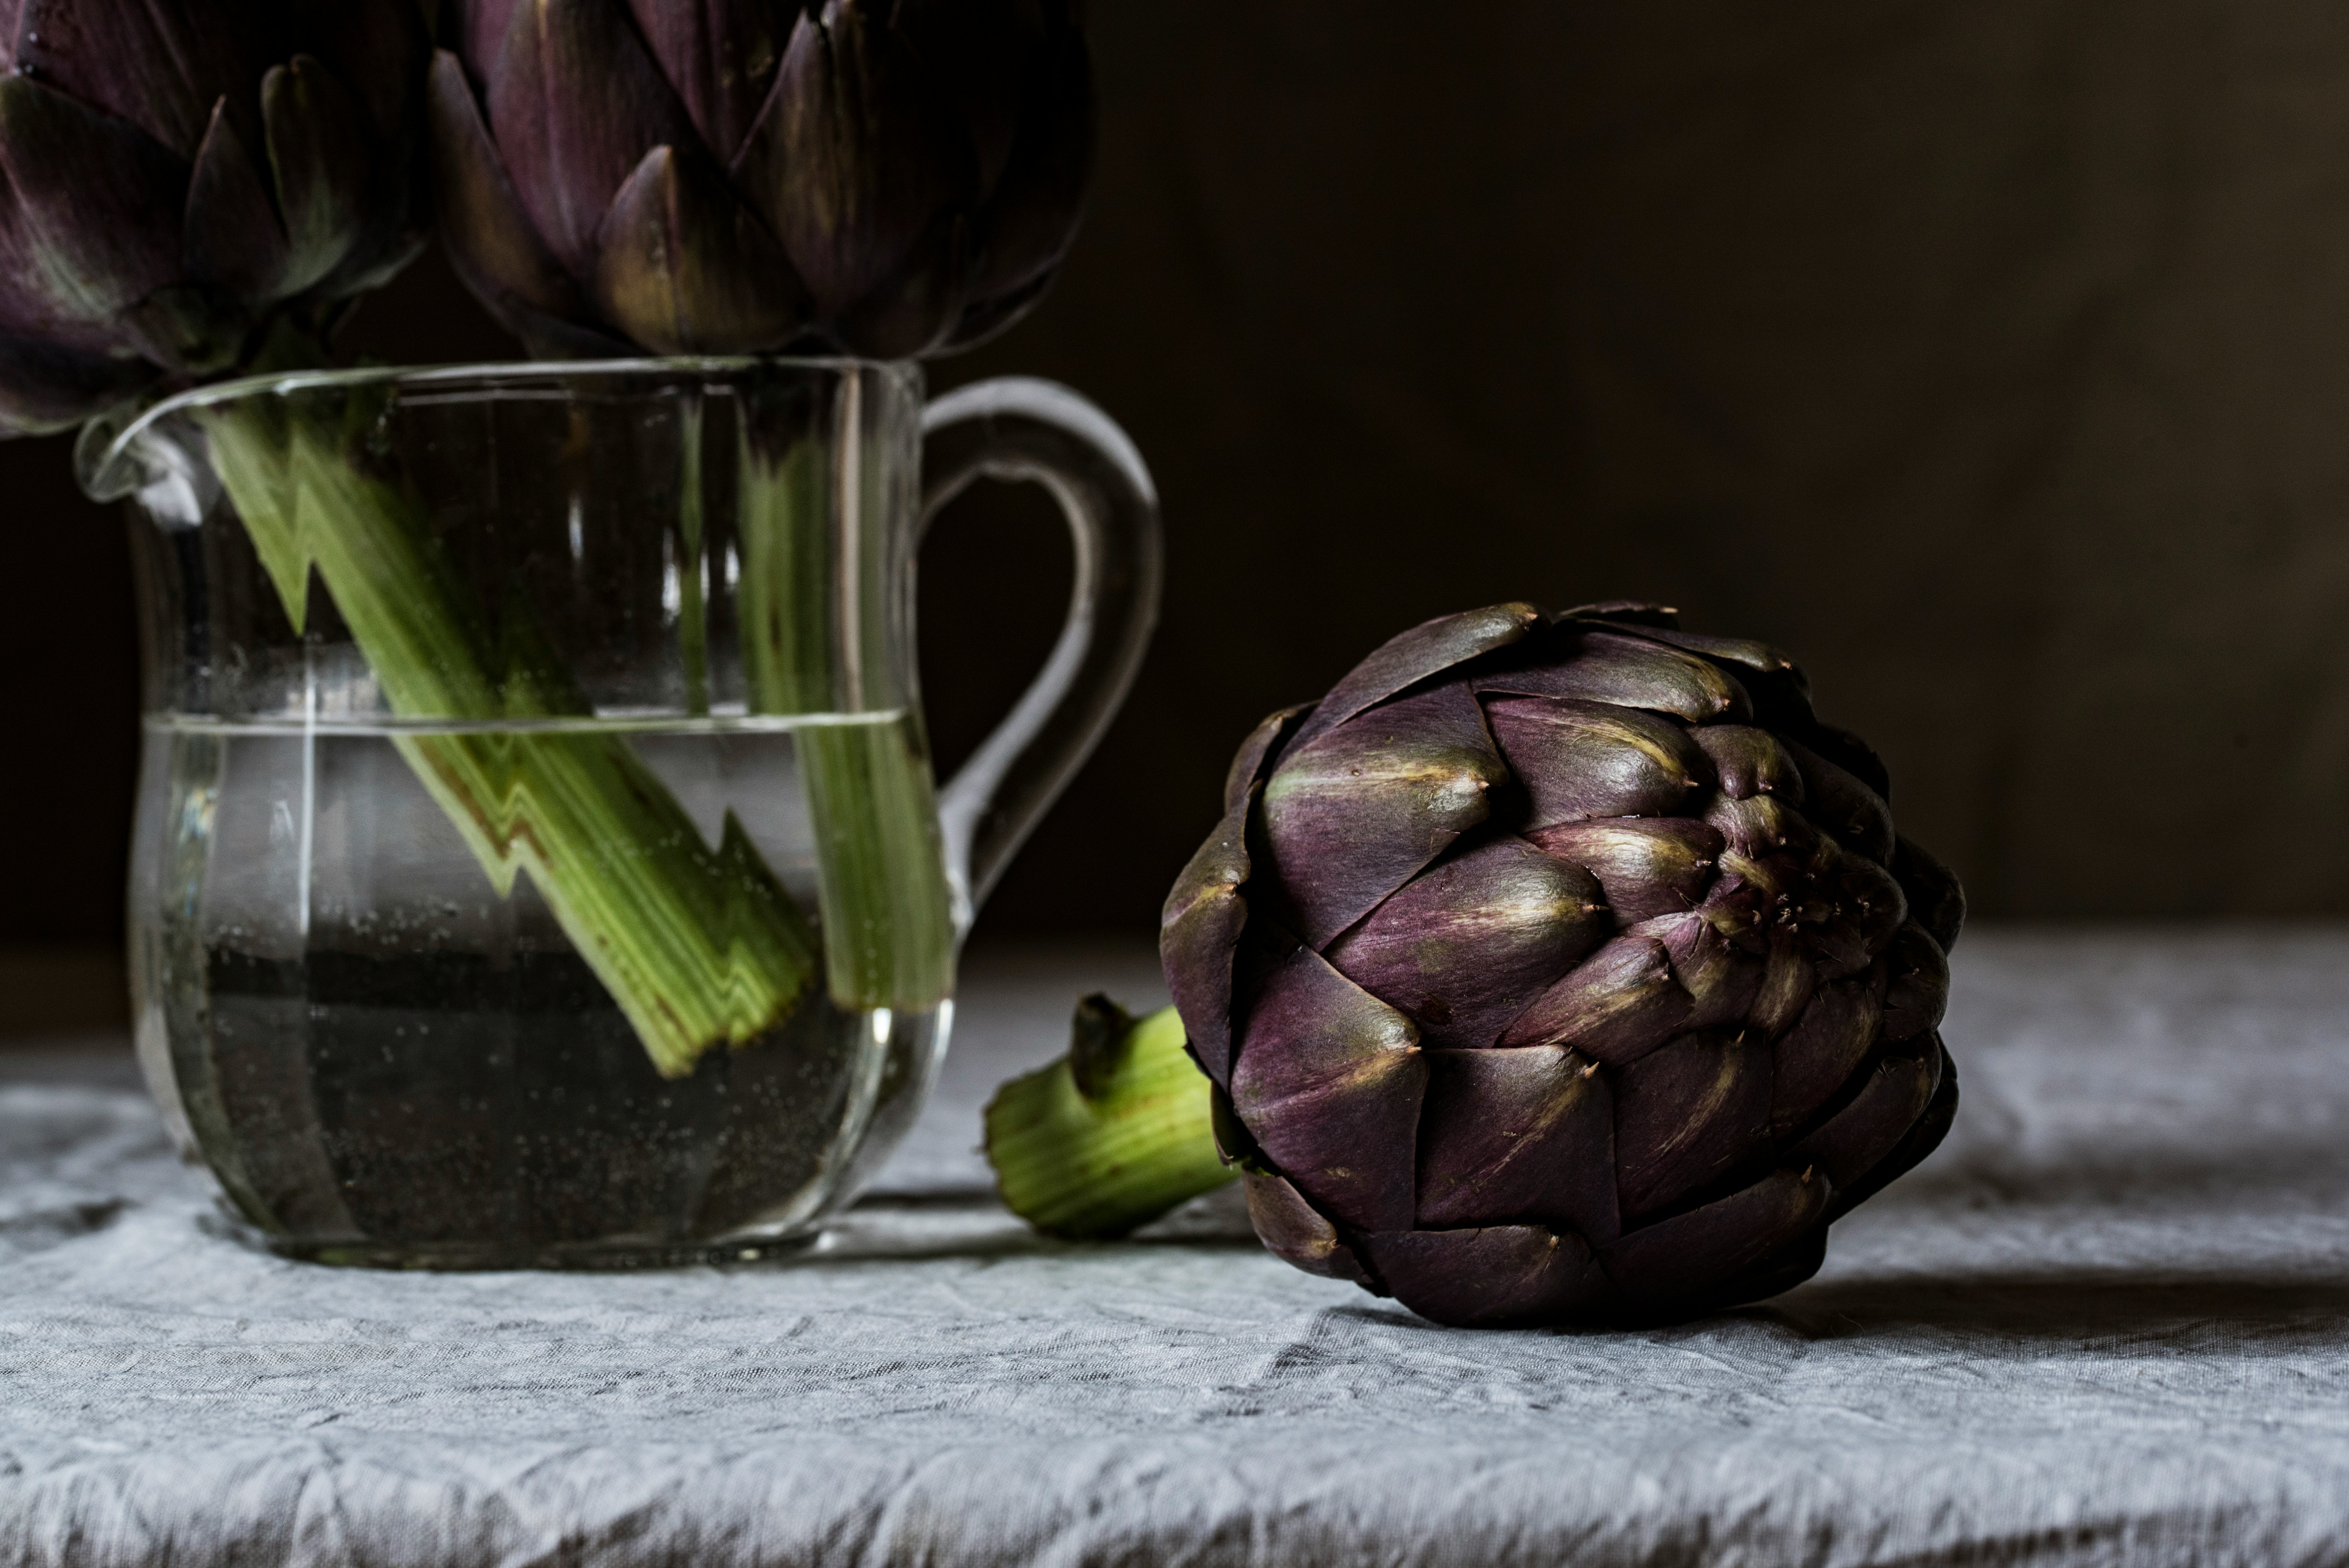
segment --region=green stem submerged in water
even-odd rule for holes
[[[1233,1181],[1240,1172],[1221,1161],[1213,1130],[1212,1084],[1188,1054],[1183,1023],[1172,1006],[1135,1019],[1098,994],[1078,1004],[1070,1055],[1044,1068],[1004,1083],[985,1110],[985,1148],[1007,1206],[1047,1234],[1080,1241],[1122,1237],[1187,1200]]]
[[[956,936],[931,774],[917,719],[893,726],[813,726],[798,732],[796,752],[813,830],[828,989],[841,1007],[921,1011],[935,1006],[951,992]],[[744,431],[738,454],[739,527],[742,571],[739,602],[745,685],[752,712],[781,715],[863,707],[860,634],[836,624],[836,616],[857,614],[865,573],[843,569],[832,552],[842,542],[861,538],[859,528],[832,529],[821,444],[804,438],[774,454]],[[863,460],[857,445],[843,442],[844,461]],[[862,495],[868,486],[843,484],[842,492]],[[844,671],[835,648],[849,649]]]
[[[816,937],[731,814],[713,851],[659,779],[620,736],[492,732],[399,737],[397,743],[502,897],[525,869],[573,944],[607,988],[662,1074],[679,1078],[719,1041],[740,1045],[783,1022],[807,992],[821,957]],[[428,527],[416,497],[358,458],[345,419],[303,409],[228,405],[203,416],[216,469],[297,632],[306,621],[310,573],[315,568],[396,716],[419,721],[533,719],[588,713],[589,705],[524,621],[512,617],[496,640]]]

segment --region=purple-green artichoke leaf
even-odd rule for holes
[[[764,107],[732,165],[735,181],[768,222],[827,317],[866,302],[885,284],[901,278],[918,254],[939,242],[938,220],[975,211],[979,198],[977,157],[969,138],[936,91],[931,76],[895,31],[853,0],[827,0],[819,13],[802,12]]]
[[[188,276],[201,284],[211,284],[254,306],[276,299],[285,290],[291,253],[267,181],[237,132],[224,97],[217,106],[196,160],[187,195],[183,232],[184,262]]]
[[[1430,1073],[1420,1130],[1417,1224],[1440,1229],[1535,1222],[1571,1231],[1597,1243],[1612,1240],[1619,1229],[1613,1144],[1614,1097],[1596,1064],[1562,1046],[1427,1052]]]
[[[1303,1197],[1291,1183],[1276,1174],[1244,1169],[1242,1179],[1252,1225],[1267,1250],[1305,1273],[1349,1281],[1376,1290],[1373,1280],[1331,1222]]]
[[[1542,611],[1528,603],[1514,602],[1430,620],[1395,636],[1367,656],[1333,686],[1316,707],[1293,744],[1305,745],[1378,703],[1467,661],[1517,642],[1542,624]]]
[[[595,293],[605,316],[639,345],[661,354],[739,354],[771,351],[797,337],[807,320],[804,301],[780,247],[698,149],[655,148],[618,191],[597,238]]]
[[[442,234],[452,261],[473,291],[519,331],[510,309],[517,304],[549,317],[575,320],[587,313],[577,288],[541,237],[515,191],[458,57],[445,50],[436,54],[429,73],[428,103],[431,133],[432,166]]]
[[[298,54],[288,65],[272,67],[263,80],[262,101],[266,143],[289,254],[281,291],[297,294],[322,281],[342,264],[367,224],[374,170],[363,106],[321,60]]]
[[[1622,1326],[1655,1326],[1683,1322],[1781,1295],[1816,1275],[1825,1261],[1828,1233],[1824,1219],[1727,1279],[1663,1301],[1628,1306],[1611,1315],[1614,1322]]]
[[[963,300],[963,280],[968,269],[971,246],[969,222],[961,211],[943,210],[895,274],[885,279],[866,296],[839,311],[828,325],[829,335],[846,352],[872,358],[906,358],[926,356],[941,347],[960,317]]]
[[[1780,794],[1756,794],[1740,799],[1723,790],[1706,804],[1702,819],[1723,836],[1730,858],[1724,858],[1723,869],[1747,874],[1744,865],[1783,856],[1785,863],[1781,870],[1755,879],[1776,887],[1803,873],[1821,843],[1818,830]]]
[[[1696,809],[1715,782],[1711,763],[1682,725],[1650,713],[1568,698],[1502,696],[1486,700],[1485,710],[1495,740],[1532,801],[1531,829],[1594,818],[1677,815]]]
[[[1692,737],[1713,762],[1723,794],[1737,801],[1765,796],[1792,808],[1799,808],[1805,799],[1803,778],[1793,758],[1768,730],[1750,726],[1728,724],[1701,727]]]
[[[1292,707],[1276,711],[1259,723],[1239,748],[1226,776],[1224,820],[1178,875],[1162,910],[1160,948],[1163,970],[1180,1016],[1184,1019],[1195,1058],[1219,1086],[1228,1083],[1236,951],[1251,913],[1240,892],[1252,872],[1247,831],[1264,771],[1305,709]]]
[[[620,0],[517,0],[489,82],[487,124],[519,198],[540,236],[574,278],[593,275],[595,237],[621,186],[657,146],[688,144],[696,134],[689,118],[638,37]]]
[[[1480,676],[1473,684],[1479,693],[1571,697],[1650,710],[1679,717],[1691,724],[1750,723],[1753,715],[1744,688],[1710,661],[1663,644],[1598,629],[1568,628],[1540,660]]]
[[[1942,1051],[1937,1039],[1929,1036],[1896,1044],[1879,1054],[1850,1099],[1791,1150],[1790,1159],[1815,1164],[1841,1190],[1857,1182],[1893,1150],[1924,1114],[1939,1088]]]
[[[1745,1018],[1759,992],[1766,970],[1764,962],[1735,948],[1705,911],[1690,911],[1651,918],[1632,928],[1632,934],[1651,938],[1663,946],[1674,978],[1690,997],[1692,1006],[1684,1027],[1698,1030],[1734,1026]]]
[[[238,362],[252,325],[252,316],[217,291],[200,285],[177,283],[155,291],[117,318],[117,329],[150,361],[182,375],[212,375],[230,369]]]
[[[1781,925],[1771,931],[1763,979],[1748,1017],[1748,1027],[1764,1041],[1774,1041],[1796,1023],[1811,1001],[1818,982],[1817,971],[1802,944],[1795,930]]]
[[[1576,621],[1596,620],[1643,627],[1679,628],[1680,617],[1677,608],[1642,601],[1615,600],[1576,605],[1552,613],[1548,618],[1552,624],[1560,625]]]
[[[1195,1056],[1209,1077],[1220,1085],[1229,1083],[1235,954],[1251,912],[1241,892],[1253,870],[1247,844],[1248,815],[1255,798],[1251,789],[1226,816],[1179,873],[1162,911],[1160,946],[1163,971]]]
[[[1302,717],[1310,711],[1310,705],[1299,705],[1277,710],[1259,722],[1237,750],[1226,772],[1223,798],[1224,810],[1228,812],[1238,808],[1263,779],[1270,767],[1277,764]]]
[[[1773,1047],[1774,1065],[1770,1119],[1774,1130],[1782,1137],[1792,1133],[1838,1094],[1878,1041],[1882,1033],[1884,985],[1879,969],[1864,975],[1819,985],[1791,1029]]]
[[[1619,1198],[1626,1222],[1656,1212],[1726,1174],[1761,1149],[1769,1136],[1772,1085],[1769,1051],[1733,1037],[1709,1031],[1681,1036],[1621,1070],[1617,1076],[1615,1140]]]
[[[1702,1310],[1715,1305],[1703,1295],[1795,1242],[1824,1218],[1832,1195],[1831,1182],[1819,1171],[1781,1170],[1727,1197],[1625,1234],[1599,1253],[1600,1264],[1632,1311]]]
[[[1908,902],[1897,880],[1877,861],[1847,854],[1837,857],[1829,872],[1837,913],[1850,923],[1865,950],[1872,956],[1884,951],[1909,918]]]
[[[1468,1229],[1433,1229],[1364,1235],[1361,1245],[1390,1295],[1421,1316],[1450,1326],[1476,1327],[1540,1325],[1557,1321],[1600,1296],[1609,1283],[1582,1237],[1535,1225],[1504,1225]]]
[[[1816,752],[1847,771],[1889,804],[1891,794],[1889,771],[1880,756],[1864,738],[1846,727],[1818,720],[1800,738]]]
[[[704,143],[722,161],[730,161],[744,145],[773,87],[799,7],[763,0],[626,0],[637,27],[665,77],[677,91]]]
[[[1920,1164],[1940,1146],[1953,1120],[1960,1100],[1957,1068],[1937,1036],[1932,1036],[1930,1048],[1940,1053],[1939,1083],[1922,1115],[1893,1148],[1846,1190],[1838,1190],[1825,1216],[1831,1222]]]
[[[1666,948],[1650,936],[1625,934],[1604,944],[1551,986],[1506,1029],[1500,1043],[1505,1047],[1565,1043],[1613,1068],[1631,1064],[1686,1026],[1692,1010],[1692,999],[1673,975]]]
[[[1814,724],[1809,681],[1799,665],[1787,654],[1764,642],[1685,632],[1674,627],[1615,624],[1637,635],[1686,650],[1733,668],[1750,695],[1759,721],[1781,730],[1790,726],[1806,729]]]
[[[1626,927],[1661,915],[1692,911],[1703,897],[1724,846],[1722,834],[1700,820],[1684,818],[1621,817],[1569,821],[1530,830],[1526,836],[1550,855],[1586,869],[1599,881],[1617,924]]]
[[[190,165],[134,124],[81,103],[26,75],[0,77],[0,320],[23,327],[60,328],[72,346],[72,327],[102,325],[178,278],[181,265],[180,222],[187,196]]]
[[[1929,933],[1913,920],[1901,926],[1886,955],[1889,975],[1883,1008],[1883,1033],[1887,1040],[1906,1040],[1936,1029],[1946,1012],[1951,979],[1946,955]]]
[[[1790,738],[1783,742],[1802,773],[1805,783],[1804,813],[1844,849],[1883,866],[1893,859],[1895,837],[1892,815],[1882,797],[1856,776]]]
[[[1952,951],[1964,922],[1967,905],[1961,885],[1951,869],[1912,840],[1897,836],[1894,855],[1889,867],[1905,892],[1911,915],[1946,954]]]
[[[249,92],[273,60],[273,7],[253,5],[196,5],[140,0],[24,0],[16,28],[16,72],[140,129],[185,163],[193,160],[210,127],[214,107],[222,93]],[[257,137],[258,122],[249,120],[239,129],[246,137]],[[250,107],[239,103],[232,112],[250,114]]]
[[[488,78],[495,71],[523,0],[442,0],[438,35],[443,46],[463,59],[479,89],[485,90]]]
[[[1231,1102],[1266,1157],[1322,1211],[1357,1230],[1398,1230],[1411,1225],[1415,1196],[1415,1131],[1429,1069],[1411,1020],[1350,983],[1311,949],[1300,949],[1266,974],[1248,1002],[1230,1078]]]
[[[1299,935],[1318,949],[1367,913],[1489,814],[1488,793],[1507,779],[1475,699],[1459,685],[1388,702],[1311,739],[1293,742],[1264,786],[1262,818],[1270,857],[1283,892],[1298,912]]]
[[[1329,949],[1330,961],[1357,984],[1414,1018],[1427,1045],[1452,1047],[1486,1047],[1560,975],[1613,933],[1599,884],[1587,872],[1546,854],[1521,840],[1504,836],[1444,859],[1404,885]]]

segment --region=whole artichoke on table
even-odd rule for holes
[[[1160,950],[1175,1008],[1133,1022],[1097,997],[1081,1006],[1071,1057],[1005,1085],[987,1109],[988,1146],[1007,1203],[1046,1232],[1078,1239],[1121,1235],[1219,1181],[1200,1155],[1209,1142],[1243,1172],[1253,1225],[1269,1250],[1306,1271],[1353,1280],[1443,1323],[1474,1325],[1673,1318],[1777,1294],[1819,1268],[1828,1224],[1929,1155],[1951,1124],[1958,1082],[1938,1033],[1964,898],[1949,871],[1893,828],[1885,768],[1863,741],[1815,717],[1801,670],[1767,645],[1682,632],[1672,611],[1620,602],[1550,614],[1516,603],[1432,621],[1389,641],[1313,706],[1273,714],[1243,744],[1227,775],[1224,820],[1179,876],[1165,905]],[[1181,1052],[1206,1075],[1179,1088]]]
[[[280,316],[315,327],[341,301],[385,281],[424,242],[422,183],[416,174],[428,38],[414,0],[176,0],[167,5],[114,0],[0,0],[0,436],[67,429],[158,383],[202,379],[241,366]]]
[[[629,352],[750,354],[821,342],[876,358],[919,356],[969,346],[1010,323],[1046,291],[1073,235],[1092,160],[1094,109],[1087,49],[1070,0],[455,0],[431,77],[436,168],[444,233],[458,269],[485,303],[541,356],[592,357]]]
[[[1359,1281],[1439,1321],[1465,1324],[1675,1316],[1776,1294],[1817,1270],[1828,1224],[1930,1152],[1955,1112],[1957,1078],[1938,1035],[1963,897],[1949,871],[1895,830],[1883,765],[1857,738],[1816,720],[1800,669],[1765,645],[1684,633],[1668,610],[1616,603],[1553,614],[1512,603],[1424,624],[1374,652],[1315,707],[1273,715],[1248,738],[1230,769],[1224,821],[1180,877],[1166,906],[1161,953],[1193,1052],[1215,1082],[1218,1140],[1245,1171],[1251,1216],[1268,1247],[1300,1268]]]

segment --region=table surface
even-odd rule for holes
[[[208,1181],[176,1161],[119,1054],[62,1048],[0,1053],[0,1561],[11,1563],[2320,1563],[2349,1557],[2349,931],[1981,932],[1961,944],[1949,1037],[1966,1087],[1956,1130],[1931,1162],[1837,1226],[1823,1274],[1775,1302],[1685,1326],[1633,1332],[1454,1331],[1263,1255],[1221,1193],[1123,1245],[1048,1243],[997,1207],[975,1151],[978,1106],[999,1078],[1058,1053],[1074,995],[1104,986],[1139,1004],[1159,993],[1146,948],[1067,948],[995,956],[966,973],[959,1037],[937,1099],[897,1161],[820,1254],[789,1265],[623,1275],[391,1274],[296,1265],[248,1249],[215,1220]]]

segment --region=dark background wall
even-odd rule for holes
[[[1055,296],[1001,344],[936,367],[939,385],[1015,369],[1070,381],[1125,422],[1157,470],[1169,529],[1169,593],[1161,637],[1126,716],[998,894],[984,930],[1148,929],[1166,882],[1206,828],[1227,752],[1261,712],[1319,691],[1384,635],[1427,615],[1504,598],[1660,597],[1705,628],[1771,637],[1804,657],[1826,713],[1874,738],[1894,768],[1902,823],[1956,863],[1983,913],[2013,916],[2188,916],[2349,913],[2349,11],[2312,0],[1884,0],[1884,4],[1227,3],[1097,0],[1092,22],[1107,121],[1091,224]],[[0,701],[10,718],[0,775],[0,944],[113,940],[134,738],[133,662],[120,524],[74,496],[62,442],[0,448]],[[958,508],[925,558],[932,724],[949,758],[972,745],[1049,645],[1068,573],[1041,500],[1002,493]],[[362,313],[357,346],[398,360],[505,357],[513,352],[434,261]]]

